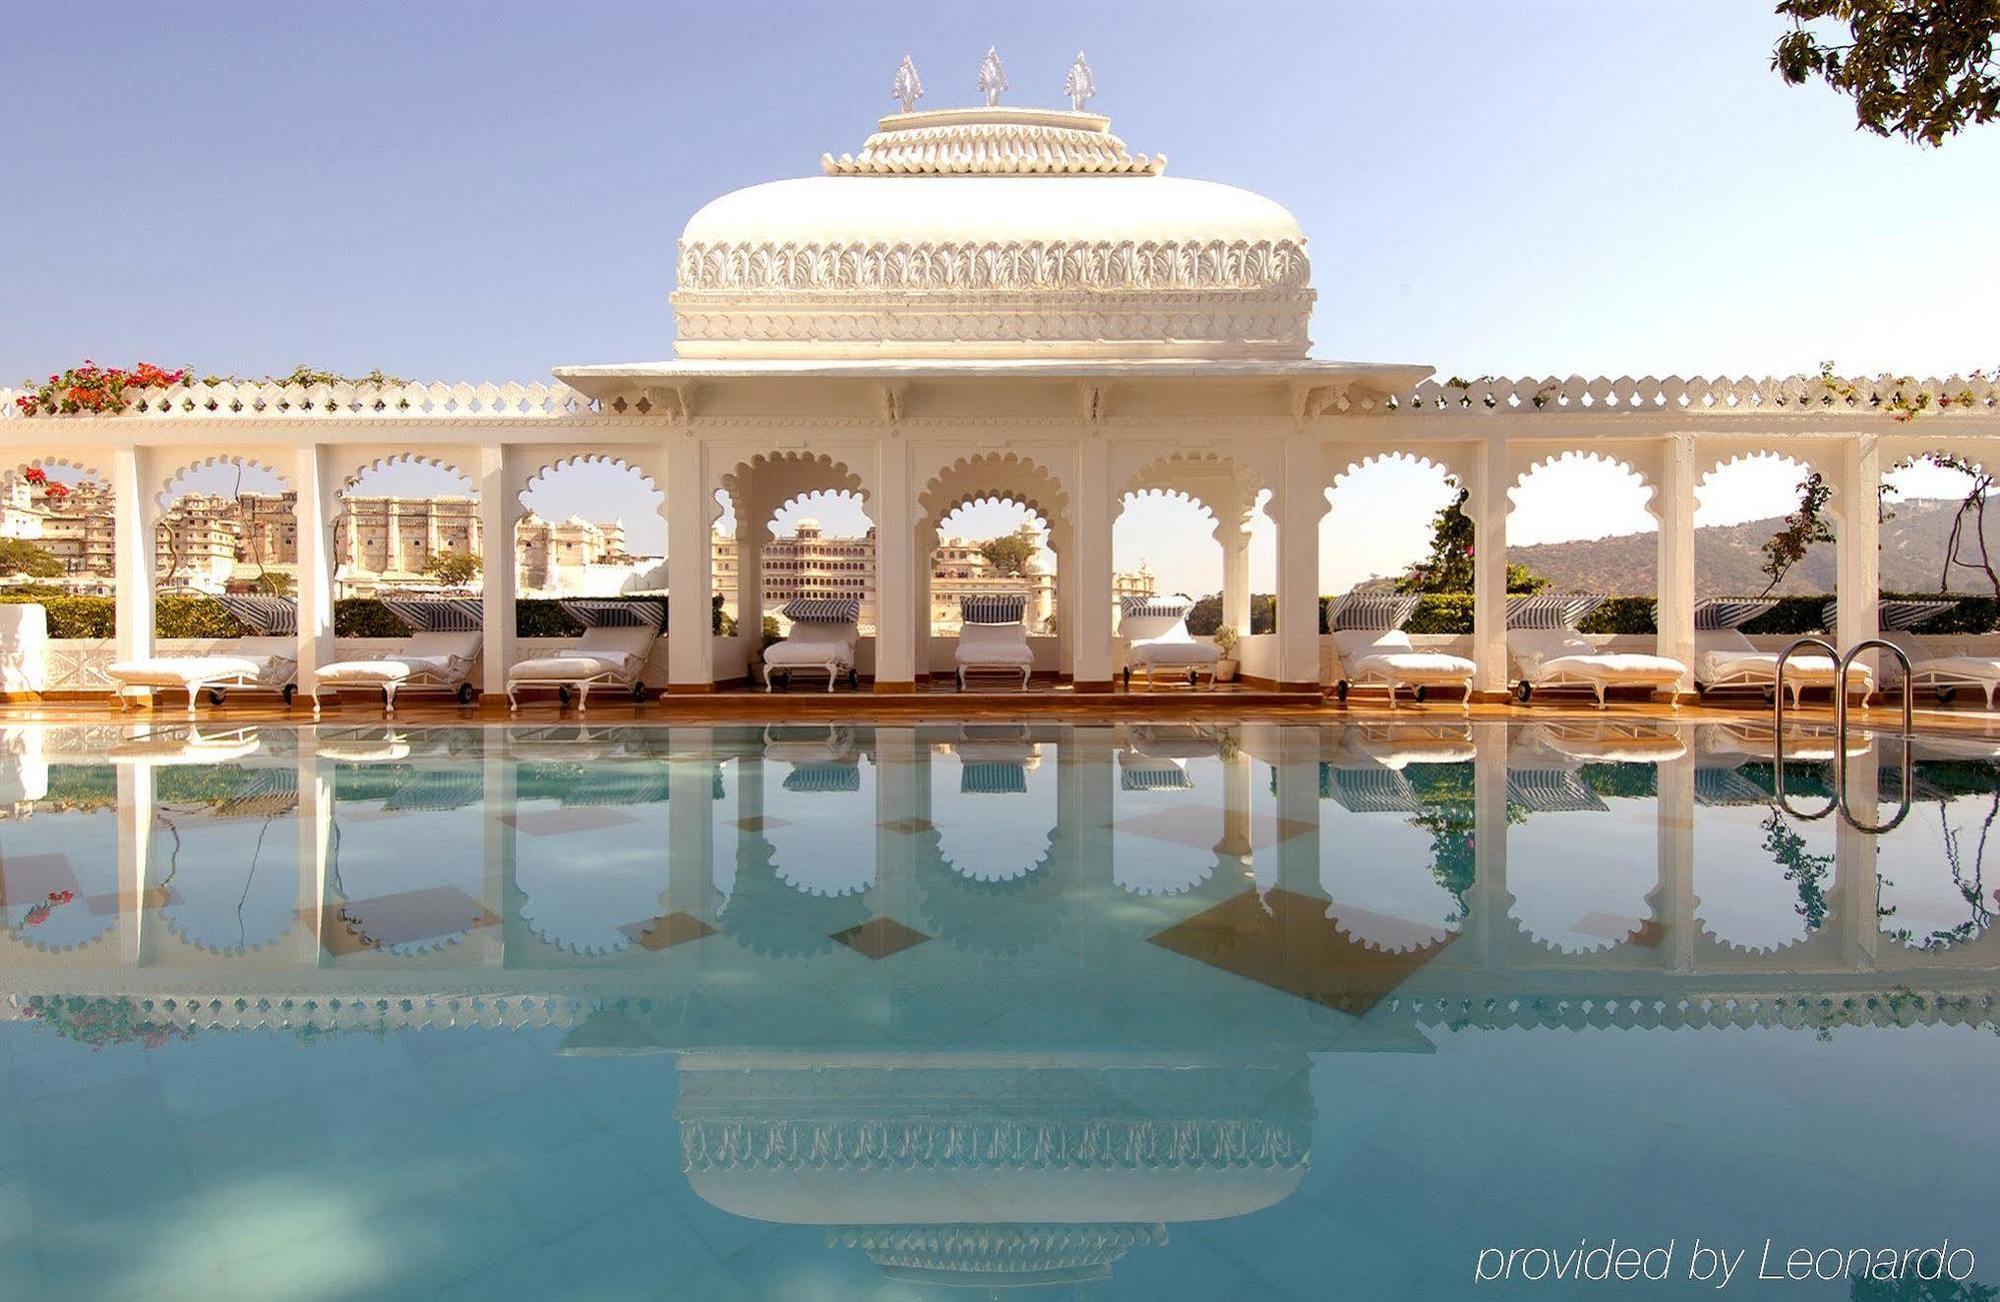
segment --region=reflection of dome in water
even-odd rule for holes
[[[810,1057],[784,1068],[706,1069],[684,1057],[678,1109],[684,1171],[698,1196],[731,1214],[778,1223],[828,1226],[837,1245],[859,1247],[894,1277],[981,1287],[1100,1279],[1130,1247],[1165,1241],[1167,1224],[1242,1216],[1276,1204],[1293,1193],[1308,1163],[1312,1109],[1307,1059],[1294,1062],[1182,1067],[1024,1068],[816,1066]]]

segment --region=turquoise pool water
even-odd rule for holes
[[[2000,1274],[1992,1094],[2000,1069],[1996,944],[2000,742],[1938,738],[1854,745],[1840,809],[1826,740],[1796,736],[1778,768],[1768,728],[1559,720],[1529,725],[945,725],[913,727],[4,728],[0,747],[0,1298],[897,1298],[982,1296],[1168,1298],[1711,1296],[1818,1297],[1964,1297]],[[1570,1271],[1616,1265],[1612,1244],[1667,1278],[1579,1282]],[[1952,1292],[1916,1280],[1926,1246],[1968,1279]],[[1844,1272],[1877,1248],[1905,1278],[1854,1285]],[[1773,1281],[1795,1249],[1844,1278]]]

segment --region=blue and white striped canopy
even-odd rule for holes
[[[1184,618],[1196,602],[1185,594],[1149,596],[1128,596],[1121,599],[1121,613],[1124,618]]]
[[[824,762],[795,764],[783,781],[783,790],[796,793],[852,793],[861,790],[860,768],[854,763]]]
[[[781,613],[789,622],[852,623],[858,622],[860,600],[853,598],[798,598],[786,604]]]
[[[1778,601],[1768,598],[1711,598],[1698,603],[1694,612],[1694,625],[1697,630],[1712,630],[1735,629],[1776,607]]]
[[[594,599],[574,598],[561,600],[559,604],[563,611],[587,628],[610,627],[647,627],[657,630],[666,628],[668,608],[665,601],[657,598],[645,599]]]
[[[1027,790],[1027,774],[1025,765],[1019,762],[997,761],[975,761],[963,763],[961,770],[961,794],[1024,794]]]
[[[293,598],[261,594],[218,594],[211,597],[235,619],[261,636],[291,636],[297,634],[297,607]]]
[[[1573,594],[1535,594],[1510,597],[1507,603],[1507,628],[1519,630],[1574,630],[1585,616],[1602,604],[1607,598],[1601,595]]]
[[[1395,594],[1350,592],[1338,598],[1329,614],[1327,627],[1334,632],[1357,631],[1386,632],[1400,629],[1411,617],[1422,598],[1416,594]]]
[[[1023,622],[1026,603],[1026,596],[1010,595],[963,596],[960,601],[962,622],[973,624],[1011,624]]]
[[[1915,629],[1956,608],[1957,601],[1947,598],[1930,599],[1884,598],[1878,602],[1878,628],[1887,631],[1902,631]],[[1830,630],[1837,628],[1838,598],[1830,598],[1821,609],[1823,626]]]
[[[384,608],[413,632],[463,632],[480,631],[483,627],[483,600],[476,597],[384,597],[381,602]]]

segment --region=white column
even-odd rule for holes
[[[296,775],[298,793],[299,879],[298,916],[300,921],[294,937],[301,966],[317,968],[325,957],[323,941],[326,933],[327,882],[332,865],[332,828],[335,809],[331,769],[322,770],[316,750],[315,732],[303,729],[299,736]]]
[[[1222,548],[1222,624],[1235,629],[1240,638],[1250,633],[1251,603],[1249,564],[1249,535],[1247,531],[1247,517],[1229,511],[1229,516],[1217,525],[1216,536]]]
[[[913,545],[915,549],[913,612],[913,651],[916,679],[920,684],[928,679],[931,668],[931,657],[933,556],[937,532],[933,525],[925,524],[915,527]]]
[[[149,947],[147,934],[150,849],[155,823],[155,801],[154,764],[144,762],[120,765],[116,772],[117,795],[119,959],[123,965],[136,966],[147,960]],[[80,900],[74,907],[86,907]]]
[[[1838,615],[1835,641],[1843,651],[1860,641],[1878,637],[1880,591],[1880,487],[1882,476],[1881,454],[1875,436],[1858,436],[1841,446],[1834,504],[1838,512],[1836,543]],[[1879,669],[1877,653],[1869,652],[1863,660]]]
[[[1475,876],[1470,909],[1470,930],[1481,962],[1489,968],[1500,966],[1505,955],[1501,950],[1519,927],[1509,920],[1507,882],[1507,836],[1509,825],[1507,738],[1503,732],[1490,732],[1479,738],[1473,763]]]
[[[1277,576],[1277,633],[1279,641],[1279,687],[1293,690],[1316,689],[1319,685],[1319,529],[1327,504],[1320,478],[1317,448],[1301,434],[1288,441],[1284,449],[1284,485],[1279,497]]]
[[[1113,675],[1112,580],[1112,530],[1119,505],[1110,482],[1109,447],[1099,433],[1084,436],[1078,448],[1077,492],[1075,498],[1074,560],[1064,558],[1064,568],[1075,568],[1070,587],[1075,602],[1059,616],[1071,630],[1072,676],[1076,690],[1109,690]]]
[[[712,627],[713,564],[709,539],[712,502],[705,491],[707,479],[703,444],[688,431],[670,435],[667,458],[668,564],[669,608],[668,648],[670,693],[711,692],[714,685]],[[762,520],[738,520],[739,539],[749,529],[761,528]]]
[[[1292,894],[1316,900],[1327,899],[1321,854],[1319,786],[1320,736],[1317,729],[1299,726],[1282,726],[1277,733],[1275,812],[1279,826],[1288,830],[1277,846],[1278,885]],[[1278,616],[1281,633],[1285,616],[1281,608]]]
[[[483,630],[482,675],[483,706],[503,704],[507,675],[514,658],[516,577],[514,527],[521,508],[512,486],[515,453],[503,446],[491,445],[479,449],[477,486],[482,537]]]
[[[1506,523],[1509,510],[1507,445],[1503,439],[1494,436],[1484,443],[1472,472],[1466,511],[1475,523],[1473,658],[1477,667],[1474,685],[1475,693],[1504,693],[1507,689],[1508,662],[1505,635],[1506,591]]]
[[[875,614],[875,691],[913,691],[916,671],[915,654],[916,546],[913,497],[910,482],[908,447],[903,439],[892,435],[877,445],[876,496],[871,503],[876,529],[877,596]]]
[[[1679,973],[1693,972],[1698,927],[1693,886],[1695,799],[1695,753],[1691,744],[1685,755],[1662,762],[1657,766],[1657,844],[1659,883],[1656,908],[1666,926],[1664,957],[1670,970]],[[1681,734],[1692,742],[1691,729]]]
[[[331,478],[329,448],[316,445],[298,449],[296,474],[295,527],[297,541],[298,685],[302,695],[313,691],[317,666],[333,662],[334,654],[334,610],[332,526],[337,486]]]
[[[1663,448],[1653,510],[1660,524],[1657,545],[1657,653],[1686,665],[1693,665],[1695,592],[1694,533],[1695,489],[1699,472],[1694,441],[1689,434],[1672,435]],[[1676,691],[1691,692],[1693,685],[1691,672],[1677,684]]]
[[[123,661],[151,656],[154,637],[154,599],[156,542],[155,527],[159,513],[155,495],[159,486],[153,482],[154,457],[148,449],[119,449],[113,455],[115,611],[117,657]]]
[[[736,551],[738,562],[735,597],[739,635],[750,639],[748,645],[754,648],[760,645],[763,608],[762,550],[765,532],[762,528],[747,525],[738,519],[736,529]]]
[[[716,761],[676,760],[669,765],[668,843],[665,848],[663,913],[673,931],[656,942],[674,943],[676,935],[700,936],[717,921],[719,911],[713,868],[717,851],[735,857],[735,839],[720,847],[715,842],[713,784],[715,780]],[[674,754],[701,755],[709,751],[710,739],[706,729],[674,728],[668,730],[669,745]],[[741,801],[740,773],[738,817],[750,817]],[[698,921],[701,926],[688,927],[689,919]]]

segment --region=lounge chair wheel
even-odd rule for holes
[[[221,706],[226,698],[226,692],[220,688],[209,688],[206,693],[208,701],[213,705]]]
[[[1421,684],[1415,687],[1413,695],[1416,702],[1421,703],[1425,701],[1427,692],[1427,688]]]
[[[462,705],[468,705],[474,702],[475,690],[470,683],[466,682],[459,685],[456,691],[457,702]]]
[[[558,686],[558,700],[560,705],[566,706],[570,704],[572,700],[572,692],[570,688],[566,686]]]
[[[1531,700],[1533,693],[1533,684],[1524,679],[1517,683],[1514,694],[1519,703],[1526,704]]]
[[[1191,669],[1187,673],[1187,679],[1188,683],[1191,687],[1197,685],[1198,679],[1198,671]]]
[[[858,690],[858,671],[853,668],[849,668],[847,675],[848,686],[852,690]]]
[[[1130,666],[1126,666],[1123,671],[1123,685],[1129,691],[1131,686],[1132,674],[1132,670]]]
[[[1335,694],[1338,701],[1345,702],[1348,698],[1351,686],[1349,680],[1342,679],[1335,682]]]
[[[643,682],[635,682],[630,689],[631,698],[636,703],[642,703],[646,700],[647,690]]]
[[[284,704],[289,707],[295,700],[298,688],[296,684],[286,684],[282,689],[281,695]]]
[[[1949,704],[1957,697],[1958,691],[1957,686],[1947,685],[1942,685],[1935,688],[1936,698],[1939,704]]]

